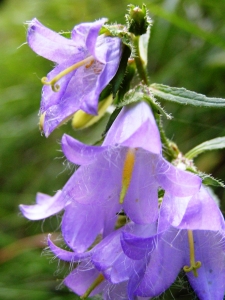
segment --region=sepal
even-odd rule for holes
[[[137,6],[131,4],[129,5],[128,6],[128,14],[124,17],[126,17],[127,25],[129,31],[137,36],[141,35],[146,33],[149,27],[151,26],[152,22],[152,21],[148,14],[148,11],[145,4],[142,5],[142,9]]]

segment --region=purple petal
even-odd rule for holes
[[[97,278],[98,277],[100,273],[94,268],[90,261],[86,260],[85,260],[66,277],[64,281],[64,284],[68,287],[75,293],[79,295],[83,295],[92,284]],[[90,297],[99,293],[103,290],[107,283],[106,281],[103,281],[100,285],[91,292]]]
[[[86,50],[86,39],[90,29],[93,25],[96,22],[84,22],[86,23],[81,23],[75,26],[72,31],[71,34],[71,38],[74,42],[80,48],[85,48]]]
[[[53,197],[44,194],[38,193],[36,199],[36,203],[38,204],[32,205],[20,205],[20,209],[23,215],[27,218],[31,220],[38,220],[43,219],[58,213],[59,212],[65,207],[66,203],[66,199],[62,196],[61,191],[58,191]]]
[[[155,172],[158,182],[161,186],[161,187],[172,195],[180,197],[185,197],[193,195],[199,191],[201,183],[201,179],[196,175],[192,174],[192,173],[181,170],[177,168],[162,158],[159,158],[157,165],[156,163],[156,168]]]
[[[191,196],[187,197],[177,197],[173,196],[166,192],[164,196],[162,204],[161,203],[159,222],[159,232],[165,231],[170,225],[177,227],[181,222],[186,212],[189,203],[191,198]]]
[[[153,251],[157,245],[157,242],[159,237],[156,233],[156,222],[151,224],[145,225],[141,225],[133,224],[133,226],[126,226],[126,230],[122,232],[121,239],[121,245],[125,254],[129,257],[135,260],[139,260],[144,258],[147,257],[148,253]]]
[[[219,299],[223,299],[225,291],[225,242],[224,231],[222,234],[218,232],[208,231],[203,231],[195,230],[193,234],[195,242],[195,253],[196,261],[201,261],[201,267],[197,270],[198,274],[198,278],[193,276],[192,272],[187,273],[188,279],[192,287],[199,298],[199,299],[210,300]],[[186,260],[186,264],[189,265],[188,257]]]
[[[106,205],[108,208],[108,203],[111,203],[112,206],[117,206],[119,210],[119,198],[121,187],[122,174],[122,170],[121,166],[124,160],[126,152],[126,149],[116,147],[107,151],[103,152],[103,154],[99,155],[95,162],[89,165],[85,166],[81,166],[69,180],[63,189],[63,192],[66,197],[71,200],[74,200],[83,204],[95,204],[103,206]]]
[[[70,57],[75,54],[79,51],[72,40],[64,38],[64,37],[42,25],[35,17],[29,23],[27,38],[28,43],[32,50],[37,53],[37,54],[57,63],[62,63]]]
[[[96,146],[92,146],[86,145],[73,138],[68,135],[64,134],[61,141],[62,149],[67,159],[71,162],[75,164],[82,165],[86,165],[92,163],[97,159],[99,154],[105,151],[106,151],[107,147]]]
[[[124,107],[121,111],[108,132],[103,145],[112,145],[119,144],[133,148],[139,147],[144,149],[153,153],[160,154],[161,152],[161,144],[159,131],[154,118],[151,110],[149,106],[144,102],[141,102],[133,104]]]
[[[107,288],[104,289],[103,294],[103,298],[101,299],[108,300],[127,300],[127,282],[122,282],[118,284],[109,284],[108,283]]]
[[[135,163],[130,184],[127,193],[125,197],[123,206],[129,218],[136,223],[141,224],[150,223],[156,220],[158,216],[158,186],[155,180],[154,167],[155,155],[141,149],[137,149],[135,152]]]
[[[85,78],[89,81],[83,84],[87,86],[87,83],[90,82],[90,77],[94,83],[94,74],[98,75],[95,79],[95,88],[91,89],[85,100],[82,101],[81,109],[90,114],[97,114],[96,108],[98,103],[99,96],[101,92],[107,85],[115,75],[118,69],[122,53],[121,41],[117,38],[103,37],[99,37],[98,40],[103,40],[103,42],[101,43],[96,51],[100,55],[105,57],[93,63],[93,65],[87,69],[91,72],[92,78],[90,75]],[[105,64],[104,65],[99,62],[104,60]]]
[[[103,25],[107,20],[106,18],[103,18],[99,20],[92,23],[92,26],[91,26],[87,35],[86,42],[86,46],[90,54],[94,56],[97,60],[103,63],[107,62],[103,60],[101,60],[101,52],[103,51],[102,48],[99,54],[97,51],[96,46],[97,40],[99,33],[100,30]]]
[[[73,70],[75,71],[70,72],[57,81],[57,83],[60,87],[59,91],[55,92],[53,91],[51,86],[49,85],[44,85],[43,88],[42,92],[41,109],[41,113],[43,113],[50,109],[56,105],[59,105],[65,99],[65,95],[68,90],[68,87],[71,80],[78,70]],[[58,65],[50,72],[49,72],[47,76],[49,82],[50,81],[60,73],[78,61],[82,59],[82,56],[79,55],[73,59],[68,60]],[[59,116],[60,120],[63,118]],[[79,100],[78,102],[77,100],[78,104],[80,104]],[[74,95],[73,98],[74,100]]]
[[[58,126],[70,118],[77,110],[81,109],[90,114],[97,114],[98,102],[99,96],[104,87],[101,82],[99,86],[98,80],[102,72],[103,65],[98,62],[94,62],[89,68],[83,66],[74,71],[69,73],[60,79],[57,83],[60,87],[59,92],[53,92],[51,86],[45,85],[43,89],[41,107],[41,113],[45,112],[44,133],[47,136]],[[70,61],[69,61],[54,68],[54,70],[48,74],[48,78],[53,78],[59,73],[76,62],[77,60]],[[107,80],[106,85],[111,79],[109,76],[115,76],[111,73],[106,76],[104,80]]]
[[[167,195],[163,201],[163,207],[166,203],[166,211],[164,214],[170,221],[171,225],[180,229],[188,229],[195,230],[193,229],[212,230],[220,230],[225,228],[224,219],[215,201],[211,197],[205,188],[202,186],[199,192],[195,194],[188,202],[187,199],[172,197]],[[183,206],[182,203],[186,203]]]
[[[69,262],[75,262],[80,261],[80,260],[91,256],[91,252],[79,253],[69,251],[62,249],[58,247],[51,241],[50,236],[52,235],[48,235],[48,245],[50,248],[50,249],[55,255],[58,259]]]
[[[103,227],[103,212],[99,206],[94,204],[86,205],[78,203],[74,201],[66,207],[62,222],[62,234],[64,239],[68,246],[76,252],[80,253],[85,251],[94,241],[97,235],[100,234]]]
[[[181,269],[184,265],[184,253],[179,249],[183,242],[183,234],[178,234],[177,230],[171,228],[160,238],[156,247],[154,251],[150,255],[150,259],[144,275],[135,293],[139,296],[146,297],[154,297],[158,296],[168,288],[175,280]]]
[[[97,269],[112,283],[118,283],[123,281],[128,280],[132,273],[135,272],[136,266],[139,263],[136,261],[134,261],[126,256],[123,251],[121,247],[120,241],[120,237],[121,229],[119,229],[108,236],[101,241],[93,250],[92,260]]]

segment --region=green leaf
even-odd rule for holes
[[[150,85],[151,92],[152,92],[155,97],[162,100],[169,101],[181,104],[197,106],[212,107],[225,107],[225,99],[221,98],[209,98],[202,94],[199,94],[195,92],[187,90],[184,88],[177,88],[155,83]]]
[[[192,159],[202,153],[206,151],[217,150],[217,149],[221,149],[225,148],[225,137],[219,137],[205,142],[195,147],[185,154],[185,157],[189,158],[187,159]]]
[[[130,90],[124,96],[123,101],[120,102],[117,107],[122,107],[126,105],[140,101],[144,101],[148,102],[151,106],[153,110],[164,115],[169,119],[171,119],[171,116],[164,111],[164,110],[156,100],[154,97],[153,92],[152,94],[151,89],[144,85],[140,84],[141,85],[138,85],[134,88]]]
[[[131,51],[129,47],[125,46],[124,47],[123,51],[122,56],[119,67],[116,74],[113,79],[112,79],[110,83],[112,87],[113,98],[115,98],[116,94],[119,89],[124,78],[127,66],[128,58],[130,57]]]
[[[116,108],[111,115],[106,125],[105,131],[103,132],[102,136],[104,137],[112,125],[116,118],[120,112],[122,108],[122,107],[120,108]]]
[[[205,185],[213,186],[218,187],[222,187],[224,188],[225,186],[222,181],[221,181],[217,179],[216,179],[210,175],[206,174],[198,174],[202,179],[202,183]]]

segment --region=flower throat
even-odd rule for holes
[[[133,149],[128,149],[125,160],[123,168],[122,179],[122,187],[119,200],[120,204],[122,204],[126,195],[128,189],[131,181],[133,171],[135,160],[135,150]]]

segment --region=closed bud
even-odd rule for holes
[[[143,3],[142,8],[140,8],[131,4],[132,5],[129,5],[128,13],[126,16],[128,28],[129,32],[130,32],[138,36],[146,33],[148,28],[151,24],[151,19],[148,15],[148,12],[145,5]]]

